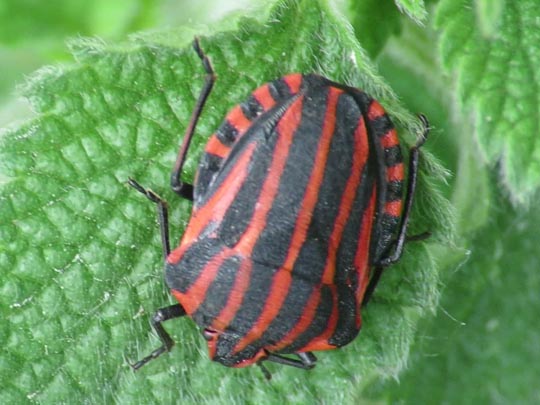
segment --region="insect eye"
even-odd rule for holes
[[[217,331],[209,329],[204,329],[203,334],[204,339],[208,341],[210,341],[216,338],[218,333]]]

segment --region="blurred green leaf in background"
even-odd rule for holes
[[[0,5],[0,128],[0,213],[0,403],[344,403],[540,403],[540,328],[536,325],[540,310],[540,266],[536,238],[540,224],[538,212],[540,174],[539,119],[540,3],[535,0],[510,1],[460,0],[329,0],[223,1],[123,0],[115,2],[4,0]],[[148,325],[153,311],[174,302],[163,284],[160,243],[153,206],[124,184],[132,176],[164,196],[170,202],[173,241],[177,240],[189,218],[190,204],[178,200],[168,189],[168,178],[180,140],[205,74],[189,45],[194,35],[199,35],[219,77],[200,123],[187,165],[187,176],[193,176],[202,147],[228,110],[261,84],[292,71],[313,72],[362,88],[381,101],[397,125],[404,143],[411,144],[421,129],[415,114],[423,111],[430,119],[433,130],[423,152],[419,190],[412,218],[411,233],[429,230],[434,234],[430,241],[408,244],[403,261],[387,270],[369,306],[365,309],[363,329],[354,343],[340,350],[320,353],[318,367],[308,372],[269,365],[274,378],[268,384],[258,368],[228,369],[209,361],[201,334],[187,318],[165,325],[178,343],[172,351],[134,374],[123,358],[138,359],[160,344]]]
[[[0,127],[13,122],[15,118],[23,118],[29,116],[28,109],[24,103],[15,101],[15,84],[24,82],[24,76],[34,71],[39,67],[54,62],[68,62],[71,58],[65,44],[67,38],[81,36],[98,36],[110,39],[119,39],[131,32],[155,26],[159,19],[158,15],[161,1],[155,0],[120,0],[112,2],[103,0],[92,1],[78,0],[54,0],[50,1],[28,0],[1,0],[0,5],[0,64],[2,71],[0,78],[0,105],[5,104],[4,110],[0,112]]]

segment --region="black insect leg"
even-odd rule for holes
[[[186,313],[184,309],[179,303],[165,308],[159,309],[154,315],[151,322],[154,329],[162,342],[162,346],[155,350],[149,355],[133,364],[130,364],[133,369],[137,370],[152,360],[164,353],[170,351],[174,344],[174,342],[163,326],[162,323],[168,320],[184,316]]]
[[[171,187],[175,193],[189,200],[193,200],[193,185],[183,182],[181,178],[182,171],[190,144],[199,118],[204,107],[206,101],[211,92],[216,77],[210,62],[208,58],[201,48],[198,38],[195,38],[193,44],[194,49],[201,60],[206,73],[205,82],[198,99],[192,114],[181,145],[171,176]]]
[[[427,231],[420,234],[412,235],[406,237],[405,240],[406,243],[411,242],[421,241],[429,238],[430,236],[431,238],[431,232]]]
[[[409,166],[409,177],[405,202],[405,206],[399,231],[398,236],[394,244],[389,249],[389,254],[376,263],[362,302],[362,306],[365,306],[369,301],[381,277],[384,268],[398,261],[402,255],[405,242],[423,240],[431,235],[428,231],[418,235],[408,236],[406,234],[407,229],[417,182],[418,165],[419,157],[419,150],[426,140],[430,129],[428,119],[423,115],[418,115],[423,124],[424,130],[421,139],[410,149]]]
[[[264,376],[268,381],[271,380],[272,376],[268,369],[267,369],[263,363],[263,360],[259,360],[256,364],[258,365]]]
[[[302,368],[309,369],[313,368],[316,366],[317,358],[312,352],[305,352],[301,353],[297,353],[298,356],[303,364]]]
[[[158,221],[160,228],[161,239],[164,257],[166,259],[170,252],[169,226],[168,223],[168,211],[167,204],[164,200],[151,190],[143,188],[136,180],[130,178],[128,181],[128,184],[139,192],[147,197],[148,199],[156,204],[157,211],[158,217]]]
[[[368,305],[367,304],[372,296],[375,289],[379,281],[383,271],[383,267],[375,267],[373,271],[373,273],[369,281],[368,287],[367,287],[363,297],[362,304],[362,306]]]
[[[263,364],[264,361],[269,361],[306,370],[314,368],[316,364],[317,359],[315,355],[311,352],[305,352],[296,354],[299,358],[299,360],[292,359],[288,357],[270,353],[268,352],[268,356],[256,363],[261,369],[266,379],[269,380],[271,379],[271,375],[267,368]]]
[[[283,356],[276,354],[269,353],[265,360],[285,365],[303,369],[310,369],[315,367],[317,359],[313,353],[309,352],[303,353],[297,353],[299,360],[292,359],[288,357]]]
[[[184,316],[186,313],[184,309],[180,304],[170,306],[160,309],[153,315],[151,323],[163,344],[157,349],[153,351],[150,355],[131,365],[134,370],[136,370],[143,366],[151,360],[157,357],[163,353],[170,350],[174,344],[174,342],[161,324],[168,320]],[[127,183],[156,204],[160,229],[164,258],[166,259],[170,252],[169,232],[168,221],[168,214],[167,205],[165,201],[152,191],[143,187],[133,179],[129,179]]]
[[[201,60],[203,64],[206,74],[205,82],[198,99],[187,128],[171,176],[171,187],[175,193],[186,199],[193,200],[193,185],[181,181],[181,174],[185,161],[191,140],[193,136],[196,126],[198,120],[215,81],[215,75],[209,60],[200,47],[198,38],[195,38],[193,45],[194,49]],[[175,343],[163,327],[162,323],[168,320],[180,317],[186,315],[186,311],[179,303],[159,310],[154,315],[152,319],[152,325],[162,342],[162,346],[155,350],[148,356],[132,365],[133,369],[136,370],[148,363],[151,360],[170,350]],[[170,244],[168,220],[168,211],[166,202],[154,192],[143,187],[133,179],[129,179],[128,184],[144,195],[151,201],[156,203],[164,257],[167,258],[170,252]]]
[[[410,217],[417,181],[418,168],[420,147],[425,143],[430,129],[428,119],[423,115],[418,115],[423,124],[424,128],[422,136],[414,146],[410,148],[409,155],[409,165],[407,190],[404,205],[404,209],[400,226],[397,239],[393,245],[393,251],[374,265],[377,267],[386,267],[397,262],[401,257],[403,252],[403,248],[407,237],[406,233]]]

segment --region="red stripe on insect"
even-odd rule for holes
[[[384,212],[389,215],[396,217],[399,217],[401,213],[402,205],[402,200],[397,200],[395,201],[390,201],[385,203],[385,205]]]
[[[234,284],[224,307],[219,314],[214,320],[212,324],[212,328],[219,331],[224,331],[232,320],[240,307],[249,285],[252,269],[252,261],[247,257],[243,259],[236,275]]]
[[[265,84],[257,89],[252,93],[254,97],[259,103],[263,108],[266,112],[274,106],[276,102],[272,96],[269,89],[269,85]]]
[[[287,158],[294,134],[300,123],[303,101],[303,97],[301,97],[293,103],[280,120],[277,126],[278,137],[275,148],[269,172],[275,174],[266,178],[252,217],[250,224],[234,248],[234,250],[246,256],[249,256],[258,238],[265,227],[268,214],[278,190],[281,176],[287,162]],[[238,351],[242,350],[249,342],[256,339],[263,331],[256,325],[237,345],[235,349]],[[276,274],[273,286],[277,282],[288,285],[290,282],[290,273],[282,271]],[[269,296],[275,296],[280,294],[273,288]],[[268,311],[265,305],[265,311]]]
[[[254,143],[247,147],[245,152],[238,160],[236,164],[232,169],[228,177],[228,181],[223,182],[213,195],[211,199],[202,206],[194,210],[190,221],[179,246],[168,256],[167,261],[172,264],[178,263],[186,249],[212,221],[220,221],[234,200],[236,195],[247,177],[249,166],[256,144]]]
[[[292,279],[290,274],[306,237],[307,232],[316,203],[320,187],[323,180],[328,154],[335,128],[335,113],[339,96],[343,91],[332,86],[329,90],[327,106],[323,127],[314,162],[313,168],[297,219],[286,258],[281,268],[275,275],[261,315],[249,332],[240,340],[234,349],[235,353],[239,352],[252,342],[261,337],[271,322],[279,312],[287,296]]]
[[[326,164],[331,143],[335,128],[335,124],[336,118],[335,113],[339,96],[343,91],[334,87],[330,87],[328,96],[327,107],[322,131],[315,158],[313,167],[308,184],[299,212],[290,244],[287,256],[282,267],[292,270],[301,248],[304,243],[313,212],[317,202],[320,188],[323,181]]]
[[[341,199],[337,217],[334,223],[334,227],[330,236],[328,250],[327,259],[322,279],[323,284],[330,284],[334,283],[335,263],[338,249],[341,243],[341,239],[351,211],[356,195],[357,189],[360,183],[362,173],[368,158],[369,152],[369,147],[366,129],[363,118],[361,116],[354,134],[354,147],[353,160],[349,178],[348,179]]]
[[[399,144],[399,140],[397,136],[397,133],[395,129],[391,129],[379,139],[384,149],[389,148],[400,145]]]
[[[251,125],[251,121],[245,116],[239,104],[230,111],[226,118],[230,125],[232,125],[238,132],[239,136],[243,134]]]
[[[297,74],[290,74],[284,77],[283,79],[287,84],[292,93],[295,94],[299,92],[302,84],[303,79],[303,75],[299,73],[295,73]]]
[[[266,301],[262,312],[255,324],[250,330],[237,344],[234,349],[234,352],[239,352],[252,342],[260,338],[271,322],[278,314],[285,299],[292,280],[291,272],[281,267],[276,273],[273,278],[268,297]]]
[[[278,191],[281,175],[287,163],[287,159],[294,134],[300,123],[303,101],[303,97],[299,97],[287,110],[277,125],[278,136],[271,164],[268,170],[272,175],[266,177],[253,214],[248,227],[235,246],[234,249],[245,256],[249,256],[262,231],[266,226],[267,217]]]
[[[321,285],[315,287],[315,288],[308,300],[298,321],[290,332],[275,345],[269,347],[270,350],[277,351],[282,349],[290,345],[311,325],[316,314],[316,311],[319,305],[321,294]]]
[[[239,362],[232,365],[231,367],[238,368],[249,366],[253,364],[257,364],[260,360],[264,360],[268,356],[268,352],[264,349],[260,349],[252,358],[244,359]]]
[[[388,182],[398,181],[402,181],[404,178],[404,167],[403,163],[400,163],[393,166],[385,168],[387,169],[387,174],[386,178]]]
[[[222,143],[216,135],[213,135],[209,140],[205,148],[205,152],[206,152],[210,154],[218,156],[223,159],[227,156],[230,151],[230,147],[227,146]]]
[[[226,248],[214,256],[203,269],[196,280],[185,293],[173,289],[173,293],[185,310],[188,315],[193,314],[205,299],[207,291],[217,275],[219,269],[225,260],[233,254],[232,249]]]
[[[280,176],[285,167],[293,136],[300,123],[303,101],[302,97],[293,103],[281,119],[277,126],[278,136],[269,172],[279,174],[275,176],[268,176],[265,181],[253,214],[248,227],[233,249],[238,254],[249,257],[258,238],[265,227],[268,214],[272,206],[273,201],[278,192]],[[234,295],[229,296],[228,302],[218,317],[214,320],[216,329],[224,330],[233,318],[240,307],[242,298],[249,285],[251,273],[251,266],[247,267],[241,266],[240,271],[235,280]]]
[[[331,285],[327,287],[329,287],[332,295],[332,311],[330,316],[328,320],[327,326],[323,333],[313,339],[305,346],[300,350],[303,352],[307,351],[328,350],[335,349],[337,346],[330,344],[328,340],[332,337],[336,329],[339,316],[338,307],[338,300],[337,285]]]
[[[364,293],[369,281],[369,253],[371,234],[375,212],[376,202],[376,187],[374,186],[368,205],[365,210],[362,217],[361,229],[356,250],[354,261],[354,265],[357,276],[358,287],[356,293],[356,302],[361,303]],[[358,315],[357,320],[357,326],[359,326],[360,318]]]
[[[369,120],[373,120],[386,114],[385,110],[384,109],[381,105],[380,103],[375,100],[373,100],[369,106],[368,115]]]

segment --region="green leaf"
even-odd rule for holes
[[[388,39],[400,33],[403,16],[399,12],[404,12],[417,23],[422,24],[425,20],[427,16],[427,12],[424,6],[423,0],[414,1],[370,0],[349,0],[347,4],[349,19],[354,28],[357,39],[372,58],[376,57],[384,47]]]
[[[24,78],[24,74],[29,74],[34,71],[43,64],[43,59],[37,55],[16,49],[0,48],[0,66],[2,66],[2,74],[0,77],[0,103],[13,98],[15,92],[13,88],[15,83],[22,81]]]
[[[451,89],[443,78],[434,56],[437,37],[433,32],[405,24],[401,36],[390,41],[378,60],[383,74],[411,108],[426,113],[435,128],[426,148],[434,147],[435,152],[454,173],[449,191],[457,213],[458,243],[466,249],[467,256],[451,255],[443,259],[443,288],[441,302],[436,319],[425,318],[419,323],[416,342],[411,348],[411,361],[398,380],[376,381],[359,394],[356,403],[401,403],[406,404],[439,403],[537,403],[539,396],[537,377],[539,373],[540,355],[536,342],[540,339],[535,319],[540,311],[540,304],[536,292],[539,287],[537,245],[536,241],[540,220],[538,210],[514,209],[497,186],[496,174],[479,159],[477,143],[470,135],[470,124],[465,120],[455,118],[452,103]]]
[[[99,0],[89,2],[85,0],[50,0],[46,2],[33,1],[3,0],[0,4],[0,43],[10,44],[33,43],[45,42],[55,39],[63,39],[67,36],[84,35],[100,35],[109,36],[122,34],[129,30],[138,29],[149,25],[152,19],[157,2],[156,0],[118,0],[114,2]]]
[[[257,368],[231,369],[209,362],[203,338],[188,318],[165,325],[179,345],[135,374],[123,358],[138,359],[160,345],[148,322],[153,310],[174,303],[163,282],[161,249],[153,205],[125,185],[132,176],[170,201],[172,236],[180,236],[189,216],[190,204],[175,197],[167,185],[179,142],[205,76],[200,61],[188,46],[192,31],[179,30],[136,36],[129,42],[112,46],[93,39],[72,43],[76,64],[42,69],[29,81],[25,91],[38,115],[34,120],[0,137],[0,311],[3,321],[0,325],[0,397],[2,403],[51,402],[125,403],[266,402],[270,390],[272,401],[342,403],[375,375],[396,375],[405,364],[418,318],[435,307],[438,297],[438,268],[424,241],[410,244],[401,263],[387,270],[373,299],[363,315],[364,330],[354,343],[343,349],[320,354],[320,365],[311,372],[269,365],[274,378],[268,386]],[[216,129],[227,110],[244,99],[256,86],[287,73],[316,71],[335,80],[364,88],[383,103],[400,129],[406,145],[421,131],[418,121],[398,100],[389,87],[382,81],[352,35],[349,25],[323,2],[281,0],[264,18],[239,20],[236,28],[202,38],[202,47],[207,52],[219,77],[202,117],[187,164],[187,178],[192,178],[206,138]],[[435,190],[444,173],[430,155],[424,151],[411,232],[433,231],[432,245],[452,235],[449,203]]]
[[[444,67],[455,75],[457,87],[457,100],[465,116],[474,118],[474,133],[479,142],[484,159],[494,168],[498,165],[504,183],[510,191],[513,200],[519,202],[528,201],[540,184],[540,145],[537,141],[540,118],[539,108],[540,100],[538,68],[540,61],[540,32],[537,27],[540,16],[540,3],[535,0],[525,0],[517,2],[506,1],[502,10],[501,2],[497,2],[492,12],[480,2],[476,9],[470,0],[442,0],[437,11],[436,25],[441,31],[441,53]]]
[[[382,49],[389,37],[398,33],[400,29],[400,13],[394,2],[390,0],[367,0],[359,1],[351,0],[348,5],[349,18],[354,29],[357,39],[372,58],[376,57]]]
[[[538,348],[540,330],[537,326],[540,309],[540,278],[537,239],[540,226],[540,214],[536,207],[530,210],[513,209],[509,201],[498,195],[492,210],[490,224],[475,236],[470,260],[458,268],[452,278],[448,281],[437,317],[433,320],[421,323],[422,336],[414,347],[409,371],[402,374],[399,385],[393,382],[374,388],[371,395],[385,397],[388,403],[400,402],[406,404],[431,403],[469,403],[473,404],[498,403],[513,403],[530,404],[537,403],[540,397],[540,389],[537,382],[540,374],[540,354]]]
[[[476,18],[479,30],[484,38],[491,38],[495,37],[503,15],[505,7],[505,0],[479,0],[475,2]]]
[[[471,130],[467,122],[454,120],[449,114],[452,109],[451,89],[447,86],[437,62],[436,51],[437,36],[430,30],[408,22],[404,22],[401,36],[391,39],[378,59],[381,72],[391,85],[413,111],[421,112],[428,117],[432,128],[430,140],[424,148],[433,150],[446,168],[453,174],[449,179],[449,183],[443,190],[446,196],[452,200],[456,213],[457,229],[461,235],[460,246],[468,246],[470,233],[485,225],[489,214],[490,199],[488,171],[479,159],[476,146],[469,135]]]
[[[427,11],[425,7],[424,0],[395,0],[396,5],[400,10],[404,12],[416,22],[421,23],[425,21],[427,17]]]

